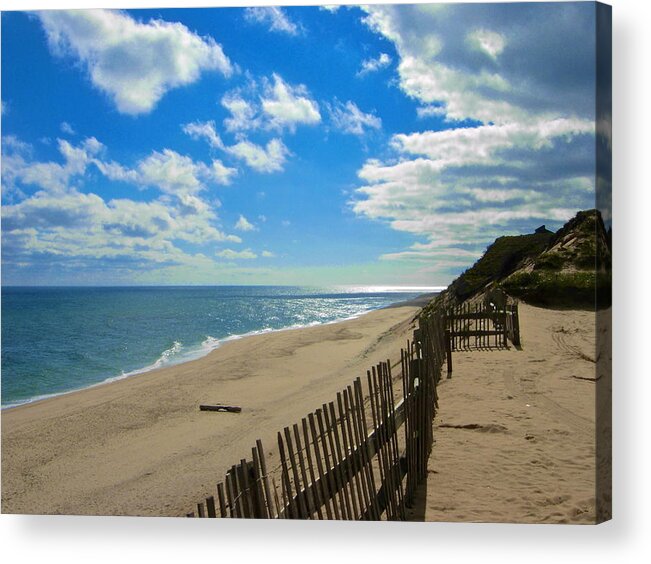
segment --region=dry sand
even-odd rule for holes
[[[195,508],[197,502],[214,493],[216,483],[222,479],[229,466],[250,455],[256,439],[263,439],[271,467],[276,459],[276,432],[321,406],[373,364],[388,358],[399,362],[400,348],[413,333],[415,315],[428,299],[367,313],[358,319],[332,324],[255,336],[230,342],[201,359],[74,393],[2,411],[2,513],[179,516]],[[242,414],[199,412],[200,403],[222,403],[242,406]]]
[[[439,411],[435,420],[435,442],[429,463],[427,484],[420,488],[415,506],[409,513],[412,520],[442,521],[553,523],[591,523],[595,521],[595,312],[542,309],[521,304],[520,313],[523,350],[453,352],[453,379],[442,381],[439,387]]]

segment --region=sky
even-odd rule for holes
[[[444,286],[474,262],[498,235],[531,233],[542,224],[555,231],[579,210],[595,207],[595,187],[610,182],[596,170],[595,146],[610,148],[610,115],[595,115],[595,4],[594,3],[458,4],[55,11],[2,13],[2,279],[4,285],[264,284]]]

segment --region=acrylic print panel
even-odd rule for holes
[[[2,509],[4,513],[431,521],[595,523],[610,519],[611,115],[610,6],[589,2],[571,2],[47,11],[2,13]]]

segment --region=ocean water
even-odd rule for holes
[[[428,289],[278,287],[274,286],[223,286],[219,287],[176,287],[28,288],[2,287],[1,363],[2,373],[1,403],[3,408],[40,399],[200,357],[229,340],[263,332],[303,327],[355,317],[369,311],[414,298]]]

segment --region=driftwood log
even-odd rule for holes
[[[238,406],[220,405],[222,404],[206,405],[203,404],[198,407],[202,411],[209,411],[226,412],[237,413],[241,412],[242,408]]]

